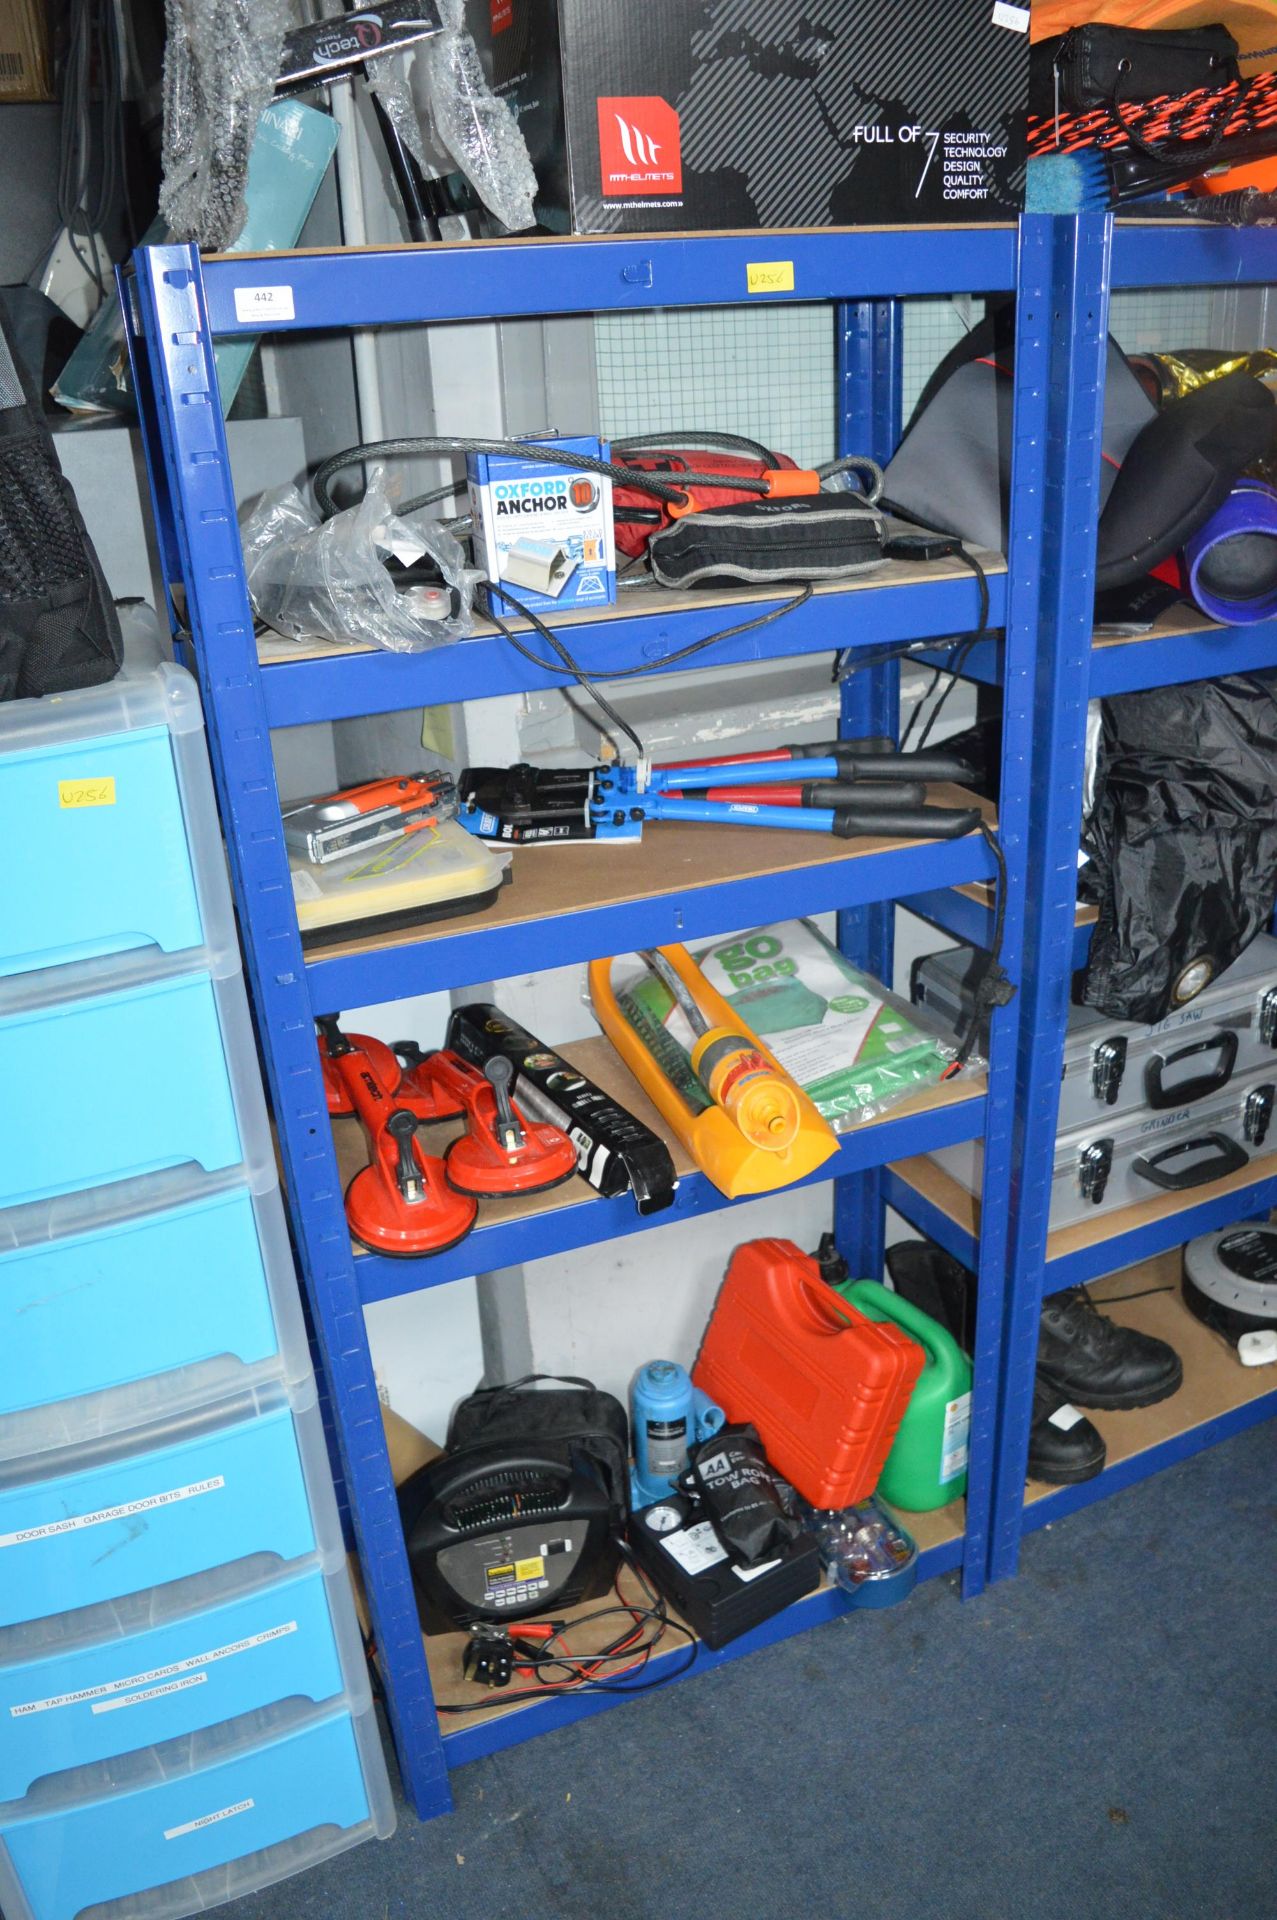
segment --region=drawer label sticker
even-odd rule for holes
[[[147,1496],[113,1507],[0,1535],[0,1549],[40,1541],[156,1510],[223,1488],[225,1484],[224,1476],[218,1475],[186,1486]]]
[[[166,1684],[149,1687],[137,1693],[96,1702],[91,1706],[91,1712],[96,1715],[145,1703],[202,1685],[207,1682],[207,1673],[202,1671],[171,1681]]]
[[[254,1808],[255,1804],[254,1799],[249,1798],[163,1832],[165,1840],[170,1841],[200,1830]]]
[[[81,809],[116,805],[116,787],[114,776],[67,778],[58,782],[59,809]]]
[[[293,1619],[223,1646],[144,1672],[76,1691],[10,1707],[11,1718],[21,1718],[55,1709],[90,1703],[94,1713],[108,1712],[118,1707],[129,1706],[205,1681],[206,1673],[195,1671],[298,1632],[298,1623]],[[130,1691],[139,1688],[148,1690],[143,1692]]]

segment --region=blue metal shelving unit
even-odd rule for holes
[[[1011,1272],[989,1561],[991,1580],[1014,1573],[1022,1534],[1118,1490],[1277,1412],[1277,1389],[1244,1398],[1117,1461],[1093,1481],[1025,1501],[1025,1473],[1041,1300],[1045,1294],[1092,1281],[1277,1205],[1273,1160],[1170,1203],[1156,1201],[1051,1235],[1046,1227],[1071,973],[1084,961],[1091,931],[1076,908],[1076,854],[1081,823],[1085,709],[1090,698],[1277,666],[1277,621],[1231,630],[1190,614],[1147,638],[1118,642],[1092,635],[1094,541],[1109,294],[1114,288],[1260,283],[1277,278],[1277,236],[1268,231],[1138,226],[1095,215],[1058,223],[1054,303],[1057,333],[1068,333],[1067,377],[1052,392],[1047,465],[1059,543],[1045,555],[1043,596],[1050,611],[1038,666],[1038,705],[1027,896],[1016,1129],[1020,1178],[1012,1194]],[[888,1174],[887,1197],[919,1227],[969,1264],[976,1245],[973,1208],[957,1205],[915,1166]],[[930,916],[963,938],[979,937],[988,910],[966,897],[938,895],[924,903]],[[997,675],[999,644],[993,641],[975,648],[966,665],[976,679]]]
[[[497,242],[326,255],[276,255],[205,260],[184,246],[140,250],[124,292],[165,577],[184,588],[185,627],[202,689],[264,1059],[270,1081],[297,1246],[327,1388],[331,1438],[362,1568],[398,1754],[409,1794],[423,1818],[448,1807],[447,1766],[617,1703],[599,1695],[557,1699],[441,1734],[432,1699],[363,1322],[365,1303],[727,1206],[702,1176],[684,1178],[674,1211],[647,1223],[624,1201],[579,1200],[481,1228],[452,1255],[396,1262],[352,1252],[314,1038],[312,1014],[495,978],[793,914],[837,907],[844,950],[888,975],[893,903],[991,879],[992,861],[981,839],[868,852],[842,843],[761,859],[756,874],[718,880],[707,829],[676,830],[703,836],[698,880],[664,880],[637,898],[597,890],[552,923],[538,916],[535,869],[519,874],[515,916],[486,927],[481,917],[305,959],[296,929],[271,751],[271,729],[558,683],[491,637],[414,657],[367,652],[260,666],[243,571],[212,348],[214,335],[739,301],[747,297],[746,265],[761,259],[792,261],[791,299],[836,302],[840,449],[889,453],[900,434],[900,297],[935,292],[1018,293],[1015,491],[1008,573],[991,577],[992,620],[1006,629],[993,666],[1004,686],[1005,748],[999,829],[1010,874],[1003,960],[1013,981],[1020,974],[1027,893],[1032,716],[1060,502],[1047,470],[1047,437],[1065,341],[1051,311],[1057,237],[1047,221],[1000,228]],[[984,1585],[994,1479],[1012,1188],[1021,1152],[1014,1127],[1017,1018],[1008,1009],[995,1015],[988,1086],[863,1129],[844,1141],[835,1174],[836,1221],[849,1257],[870,1272],[881,1250],[884,1165],[984,1132],[987,1228],[974,1255],[981,1285],[967,1525],[927,1549],[924,1572],[961,1569],[968,1594]],[[893,578],[855,592],[818,595],[798,613],[720,650],[714,664],[956,635],[975,626],[976,591],[969,573],[946,567],[924,580]],[[713,604],[702,610],[618,614],[573,628],[576,652],[600,678],[621,660],[660,660],[723,621]],[[898,678],[877,666],[845,683],[842,733],[896,731]],[[841,1596],[824,1591],[697,1667],[706,1667],[837,1612]]]

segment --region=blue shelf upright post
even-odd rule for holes
[[[1022,244],[1050,252],[1050,278],[1043,300],[1051,318],[1041,478],[1044,485],[1038,613],[1030,632],[1036,642],[1033,756],[1027,822],[1032,857],[1025,861],[1024,960],[1018,1008],[1018,1062],[1010,1182],[1010,1286],[1002,1364],[1003,1391],[995,1446],[989,1574],[994,1581],[1014,1573],[1017,1564],[1044,1270],[1061,1067],[1074,959],[1078,844],[1093,624],[1094,566],[1108,321],[1111,218],[1104,214],[1071,219],[1030,216],[1022,221]],[[1013,556],[1011,592],[1018,590]]]
[[[837,395],[837,455],[867,453],[884,468],[897,446],[901,434],[903,303],[895,298],[837,302],[834,307]],[[833,1223],[836,1242],[855,1275],[879,1278],[883,1272],[885,1208],[882,1169],[878,1166],[835,1182]],[[849,673],[840,683],[839,737],[898,737],[900,674],[898,661],[888,661]],[[863,907],[842,910],[837,917],[838,946],[851,962],[891,986],[894,961],[895,902],[878,900]]]
[[[338,1457],[360,1553],[371,1625],[386,1681],[387,1702],[407,1791],[421,1818],[448,1810],[451,1800],[354,1267],[285,850],[267,714],[257,662],[209,319],[197,250],[173,245],[135,253],[138,336],[132,350],[146,370],[138,392],[150,474],[169,475],[165,513],[174,533],[186,608],[237,900],[252,916],[252,936],[244,941],[254,1006],[290,1193],[306,1212],[308,1231],[298,1235],[303,1280],[332,1403]]]

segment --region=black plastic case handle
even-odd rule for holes
[[[1147,1105],[1156,1110],[1177,1106],[1186,1106],[1220,1090],[1231,1080],[1237,1057],[1239,1041],[1236,1030],[1221,1029],[1167,1054],[1156,1054],[1145,1064],[1144,1091]],[[1213,1070],[1168,1085],[1164,1079],[1168,1069],[1189,1058],[1207,1052],[1218,1052],[1219,1060]]]
[[[1213,1131],[1167,1147],[1152,1155],[1138,1157],[1133,1164],[1133,1172],[1163,1190],[1173,1192],[1186,1191],[1236,1172],[1248,1164],[1250,1156],[1240,1145],[1221,1132]],[[1208,1147],[1214,1149],[1215,1158],[1177,1172],[1170,1169],[1167,1163]]]

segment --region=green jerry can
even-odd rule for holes
[[[921,1345],[926,1359],[878,1482],[877,1493],[890,1504],[914,1512],[933,1510],[962,1495],[966,1491],[972,1373],[971,1364],[951,1335],[931,1317],[876,1280],[838,1282],[834,1290],[871,1320],[894,1323]]]

